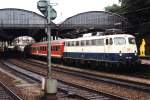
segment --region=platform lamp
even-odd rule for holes
[[[48,66],[48,74],[46,79],[45,86],[44,91],[45,89],[46,94],[53,94],[57,93],[57,84],[58,86],[57,80],[52,79],[51,63],[51,20],[54,20],[56,18],[57,14],[55,10],[54,10],[50,4],[50,1],[48,0],[39,0],[37,3],[37,7],[40,11],[47,19],[47,28],[46,26],[45,30],[47,34],[48,40],[48,64],[47,62]]]

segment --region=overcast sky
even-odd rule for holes
[[[77,14],[80,13],[88,11],[103,11],[106,6],[114,4],[118,4],[118,0],[51,0],[52,3],[57,3],[57,6],[54,6],[54,7],[57,12],[57,17],[54,21],[54,22],[59,23],[63,21],[67,18]],[[37,2],[40,0],[0,0],[0,9],[5,8],[17,8],[33,11],[37,13],[42,14],[38,11],[37,6]]]

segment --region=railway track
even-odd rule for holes
[[[127,86],[139,89],[146,91],[150,91],[150,81],[146,79],[147,80],[140,78],[136,77],[126,76],[126,75],[122,77],[117,77],[121,75],[119,75],[109,74],[111,75],[104,74],[104,75],[97,73],[99,74],[93,74],[97,72],[91,72],[83,70],[71,68],[63,67],[56,67],[59,66],[63,66],[61,65],[53,64],[52,70],[53,68],[53,70],[62,72],[67,73],[70,75],[73,75],[71,74],[87,78],[89,79],[89,78],[93,80],[105,81],[110,82],[116,84]],[[44,65],[47,63],[43,64],[45,63],[36,63],[32,61],[23,60],[23,62],[32,64],[38,67],[38,66],[40,67],[42,66],[43,68],[47,68],[47,65]],[[147,75],[146,73],[145,75]]]
[[[105,93],[101,91],[102,92],[98,91],[97,91],[93,89],[91,89],[85,86],[83,86],[79,84],[68,83],[68,82],[58,79],[59,83],[59,85],[58,89],[62,91],[65,91],[69,96],[80,97],[82,99],[89,100],[93,100],[91,99],[96,100],[94,99],[99,100],[104,100],[109,99],[113,100],[113,99],[115,100],[117,99],[122,100],[126,99],[120,96],[114,95],[109,93]],[[31,76],[35,78],[36,80],[41,81],[41,77],[44,77],[37,74],[35,75],[35,73],[33,73],[34,75],[30,74],[33,72],[28,73],[30,72],[26,72],[23,74],[27,73],[27,75],[31,75],[28,77],[32,77]],[[11,66],[17,71],[19,71],[20,69],[20,68],[18,69],[17,65],[18,66],[19,64],[16,65],[8,63],[9,62],[4,62],[6,65],[10,67]],[[25,72],[23,71],[21,69],[21,73],[22,72]],[[15,65],[16,66],[16,67],[14,68]]]
[[[21,98],[7,86],[4,84],[2,84],[4,83],[0,81],[0,100],[24,100]]]
[[[80,77],[84,77],[85,79],[89,79],[97,81],[101,81],[106,82],[113,84],[121,85],[127,87],[127,88],[131,88],[136,90],[145,91],[143,92],[148,92],[149,95],[150,89],[150,81],[148,80],[143,79],[134,77],[131,78],[129,75],[126,79],[126,76],[122,77],[123,76],[119,77],[118,77],[119,75],[106,75],[104,78],[104,75],[95,74],[87,72],[84,70],[80,71],[82,70],[78,71],[80,70],[74,70],[71,68],[67,69],[69,68],[59,67],[59,68],[57,67],[58,65],[53,64],[53,70],[58,71],[65,73],[67,73],[69,77],[69,75],[75,75]],[[45,66],[42,64],[31,62],[28,62],[24,61],[27,63],[34,64],[32,65],[40,66],[42,65],[44,69],[45,68],[48,66]],[[109,77],[111,76],[111,78]],[[112,77],[113,76],[115,77]]]
[[[138,78],[147,79],[147,80],[150,79],[150,67],[145,66],[141,65],[141,66],[136,69],[137,70],[129,71],[130,72],[126,71],[121,71],[119,70],[115,71],[117,70],[113,71],[115,70],[109,71],[104,70],[96,71],[92,70],[92,71],[97,72],[108,73],[114,75],[112,74],[122,75],[130,77]],[[38,66],[42,66],[46,68],[47,68],[47,66],[46,62],[42,61],[38,61],[37,63],[37,60],[35,60],[31,59],[33,60],[29,59],[27,60],[22,60],[23,62],[32,64]],[[53,64],[51,65],[58,66],[63,66],[58,64]],[[73,67],[71,66],[65,66],[68,67]],[[84,71],[87,70],[89,69],[84,69]]]

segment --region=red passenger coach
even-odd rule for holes
[[[63,56],[64,50],[64,41],[62,40],[53,40],[55,41],[51,41],[51,54],[52,58],[61,58]],[[41,42],[33,44],[32,43],[31,50],[31,54],[34,55],[38,56],[42,56],[46,57],[48,52],[47,50],[48,50],[47,42],[48,44],[47,40],[46,42]]]
[[[47,56],[47,42],[41,42],[33,44],[32,43],[31,49],[31,53],[32,55],[43,56]]]
[[[51,44],[51,56],[54,58],[62,58],[64,53],[64,41],[60,40],[54,40],[56,41],[52,41]]]

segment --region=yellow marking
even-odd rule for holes
[[[146,43],[144,39],[142,39],[142,42],[140,46],[140,56],[143,56],[144,58],[145,54],[145,47]]]

